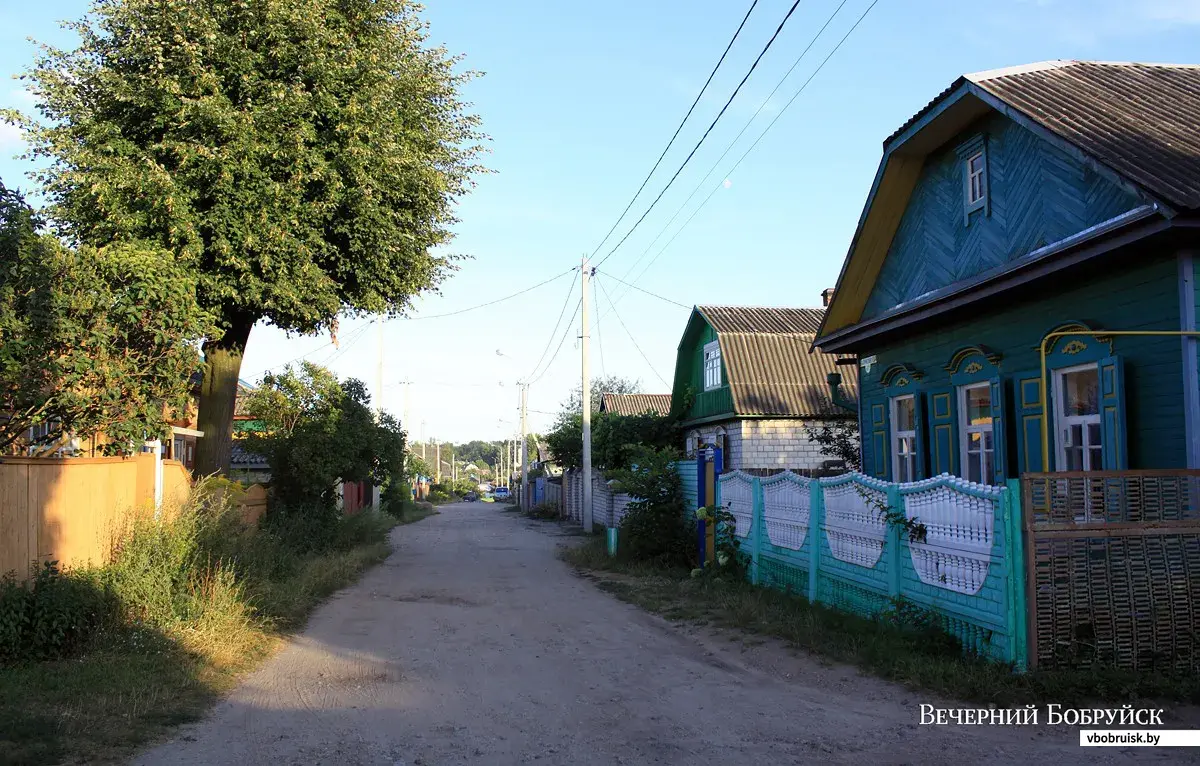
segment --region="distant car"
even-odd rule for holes
[[[469,492],[464,495],[463,500],[467,502],[474,502],[479,500],[479,495],[474,492]]]
[[[496,500],[507,500],[511,498],[511,493],[508,487],[496,487],[493,493]]]

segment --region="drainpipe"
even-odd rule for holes
[[[827,381],[830,391],[831,400],[834,405],[857,415],[858,414],[857,405],[849,401],[843,397],[840,390],[840,386],[842,381],[842,376],[836,372],[831,372],[827,374]]]

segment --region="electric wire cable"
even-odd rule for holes
[[[682,129],[692,114],[744,27],[757,4],[758,0],[753,0],[749,8],[713,69],[683,118],[666,146],[623,211],[603,238],[593,251],[590,257],[594,257],[608,240],[629,211],[656,171],[679,135]]]
[[[555,336],[561,323],[573,292],[576,281],[574,278],[570,284],[559,315],[548,339],[547,344],[529,376],[525,379],[531,378],[537,374],[550,349],[553,344]]]
[[[693,189],[690,194],[630,267],[625,271],[624,278],[628,277],[648,254],[689,204],[738,142],[807,55],[817,41],[841,11],[848,0],[843,0],[812,38],[769,94],[762,101],[754,113],[745,123],[737,134]]]
[[[614,306],[611,312],[616,318],[629,337],[635,348],[642,357],[650,369],[666,387],[670,388],[670,385],[657,370],[643,351],[617,311]],[[612,305],[612,300],[608,293],[607,289],[601,284],[601,289]]]
[[[722,108],[683,162],[647,209],[621,239],[596,265],[602,265],[625,242],[645,219],[670,188],[691,160],[725,113],[744,85],[779,35],[802,0],[795,0],[785,16]]]
[[[522,295],[559,279],[576,269],[573,267],[567,270],[523,290],[481,304],[445,313],[425,316],[405,317],[397,317],[401,321],[417,321],[455,316],[497,304]]]
[[[877,4],[880,0],[873,0],[855,22],[779,112],[724,176],[728,178],[755,148],[829,61]],[[718,183],[668,241],[645,266],[632,282],[636,283],[641,280],[652,265],[669,247],[721,187]],[[616,299],[618,300],[625,295],[627,291]]]
[[[553,355],[541,372],[536,378],[525,381],[525,386],[530,386],[539,381],[547,372],[559,354],[571,329],[573,322],[578,314],[582,301],[582,297],[579,302],[577,302],[575,311],[564,329],[562,337]]]

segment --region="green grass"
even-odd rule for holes
[[[266,529],[243,530],[226,514],[205,515],[186,510],[179,521],[160,527],[134,527],[114,564],[90,574],[89,579],[106,584],[121,602],[124,621],[97,634],[83,655],[48,662],[23,662],[0,666],[0,764],[71,762],[104,763],[124,761],[134,749],[168,733],[171,727],[201,717],[216,699],[279,646],[288,632],[301,628],[310,613],[326,597],[349,584],[389,554],[388,532],[398,523],[412,523],[436,512],[417,508],[401,522],[387,516],[365,513],[339,520],[324,551],[298,554]]]
[[[1015,674],[1007,667],[963,655],[957,645],[945,635],[917,627],[907,627],[839,612],[778,590],[753,586],[741,579],[704,576],[692,578],[688,570],[665,570],[608,556],[603,539],[591,539],[577,547],[564,548],[562,557],[618,598],[673,620],[703,624],[781,639],[789,645],[831,661],[854,665],[881,678],[947,697],[999,706],[1049,702],[1068,704],[1074,702],[1155,700],[1200,703],[1200,676],[1126,672],[1054,670]]]

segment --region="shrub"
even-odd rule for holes
[[[560,518],[561,514],[558,506],[546,503],[542,503],[526,511],[525,515],[530,518],[540,520],[556,520]]]
[[[674,450],[640,447],[633,450],[631,456],[636,467],[612,472],[620,490],[627,493],[632,497],[620,526],[620,555],[636,561],[671,567],[689,566],[692,558],[692,535],[684,514],[684,500],[681,480],[673,465],[678,456]]]
[[[0,662],[61,659],[77,655],[89,646],[101,630],[115,623],[118,613],[116,599],[95,578],[83,573],[62,573],[55,562],[48,562],[35,572],[29,585],[18,582],[11,573],[0,580]]]

